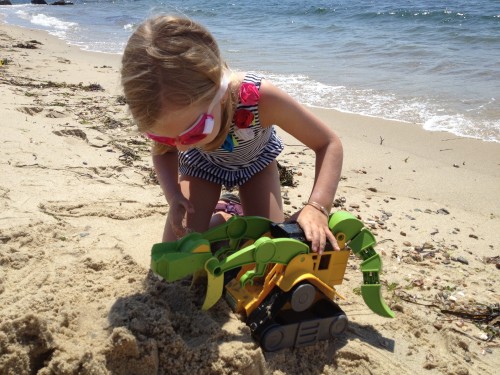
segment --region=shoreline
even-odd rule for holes
[[[497,320],[480,320],[474,316],[487,316],[500,301],[497,279],[500,265],[500,205],[500,144],[429,131],[400,122],[317,108],[311,110],[338,133],[344,146],[344,166],[335,204],[360,218],[377,239],[376,249],[385,265],[380,275],[383,297],[397,315],[390,320],[373,315],[357,291],[362,282],[359,260],[351,257],[339,293],[347,299],[337,301],[351,321],[345,335],[306,347],[266,354],[254,343],[246,326],[222,299],[209,311],[200,311],[203,289],[190,287],[189,279],[167,284],[149,275],[149,250],[160,239],[168,207],[152,172],[148,141],[137,133],[120,95],[119,56],[83,51],[44,32],[0,23],[0,59],[7,62],[0,67],[0,117],[2,121],[0,172],[5,177],[0,184],[0,304],[3,310],[0,319],[0,373],[29,373],[162,374],[166,373],[275,375],[294,374],[420,374],[495,374],[500,364]],[[292,172],[296,185],[281,187],[287,213],[300,209],[310,193],[314,170],[314,154],[278,128],[286,146],[278,161]],[[13,47],[31,42],[33,48]]]
[[[394,119],[387,117],[382,117],[375,115],[370,115],[347,111],[334,108],[324,107],[314,105],[310,105],[311,109],[325,110],[329,110],[342,113],[349,115],[353,115],[377,119],[378,120],[391,121],[395,121],[401,124],[407,124],[412,126],[416,125],[429,132],[446,133],[450,134],[450,136],[458,137],[468,139],[474,139],[490,143],[496,143],[500,144],[500,140],[482,139],[480,137],[457,134],[451,131],[441,130],[431,130],[425,129],[425,124],[409,121]],[[66,45],[79,50],[85,53],[101,55],[106,56],[110,56],[110,59],[120,59],[122,53],[118,52],[110,52],[86,50],[75,44],[60,38],[46,30],[27,27],[3,23],[1,24],[22,30],[30,30],[30,32],[40,33],[44,33]]]

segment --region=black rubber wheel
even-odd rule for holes
[[[283,342],[285,338],[285,331],[283,327],[278,324],[273,324],[265,330],[262,335],[262,338],[260,343],[262,347],[265,351],[271,352],[280,349]]]
[[[330,333],[331,336],[334,337],[341,334],[347,329],[348,323],[348,319],[346,315],[344,314],[340,314],[335,318],[331,324],[329,329]]]
[[[312,285],[308,283],[305,283],[298,286],[292,293],[290,301],[293,310],[297,312],[301,312],[306,310],[311,307],[315,299],[316,293],[316,288]]]

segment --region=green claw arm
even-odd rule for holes
[[[373,311],[379,315],[385,317],[395,317],[394,313],[385,303],[381,294],[381,287],[379,279],[379,273],[382,268],[382,262],[379,255],[376,252],[373,247],[376,241],[372,233],[364,227],[363,223],[348,212],[339,211],[332,215],[329,222],[330,228],[334,234],[341,233],[346,236],[345,241],[350,241],[349,246],[355,255],[363,260],[361,267],[363,274],[363,284],[361,287],[361,294],[367,306]]]
[[[258,216],[238,217],[234,216],[222,225],[218,226],[203,233],[191,233],[176,241],[160,243],[154,245],[151,252],[151,267],[154,273],[159,275],[168,281],[174,281],[198,272],[204,270],[206,261],[212,257],[210,246],[213,243],[218,241],[229,240],[229,245],[222,248],[214,255],[217,257],[222,257],[235,251],[239,248],[241,242],[248,239],[254,240],[260,238],[264,233],[268,232],[271,224],[270,220]]]
[[[241,277],[240,281],[243,287],[248,282],[252,283],[254,277],[258,277],[264,275],[267,264],[272,263],[288,264],[293,258],[299,254],[305,254],[309,252],[309,246],[297,240],[285,238],[272,239],[267,237],[262,237],[253,244],[244,248],[220,261],[215,257],[206,262],[206,270],[214,276],[218,276],[230,270],[247,264],[256,263],[255,269],[248,271]]]
[[[151,253],[151,268],[153,272],[168,281],[175,281],[195,273],[200,270],[203,270],[206,262],[212,255],[209,242],[203,238],[199,233],[192,233],[179,240],[171,242],[158,243],[153,246]]]
[[[244,241],[249,239],[256,240],[269,231],[272,222],[266,218],[255,216],[234,216],[225,223],[209,230],[203,233],[202,236],[211,243],[222,241],[229,240],[229,244],[218,251],[215,255],[218,259],[222,255],[236,251]]]
[[[345,237],[343,240],[346,242],[350,241],[364,226],[364,224],[350,213],[346,211],[338,211],[330,216],[329,223],[329,227],[332,232],[336,235],[341,232]]]

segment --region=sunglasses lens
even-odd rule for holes
[[[202,140],[206,137],[206,134],[198,134],[200,135],[196,135],[190,136],[182,139],[181,138],[179,143],[183,145],[191,145],[196,143]]]
[[[214,120],[212,115],[206,113],[199,116],[199,117],[191,127],[179,135],[177,138],[165,137],[149,133],[145,133],[147,137],[159,143],[166,144],[174,147],[178,144],[185,145],[191,145],[197,143],[203,139],[212,132],[214,125]]]
[[[213,127],[213,119],[211,115],[203,114],[197,120],[193,126],[192,126],[186,131],[179,136],[179,140],[182,145],[190,145],[198,142],[206,137],[211,131]],[[212,126],[208,126],[208,130],[207,127],[210,123]]]
[[[156,142],[164,144],[171,146],[175,146],[175,139],[167,137],[158,136],[154,134],[149,133],[145,133],[148,138]]]

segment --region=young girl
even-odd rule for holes
[[[154,141],[153,162],[159,181],[169,205],[169,211],[162,241],[172,241],[185,234],[188,229],[200,232],[207,231],[223,185],[227,188],[238,186],[241,202],[245,215],[266,217],[275,222],[284,222],[279,176],[276,159],[284,147],[273,126],[278,126],[312,149],[316,155],[315,181],[308,203],[292,217],[303,229],[313,251],[322,252],[328,239],[338,251],[338,245],[328,226],[328,217],[340,177],[343,153],[340,140],[332,130],[301,105],[285,93],[257,75],[232,73],[222,59],[216,41],[204,27],[188,19],[169,16],[157,16],[141,24],[130,38],[124,52],[122,62],[122,85],[131,112],[141,132]]]

